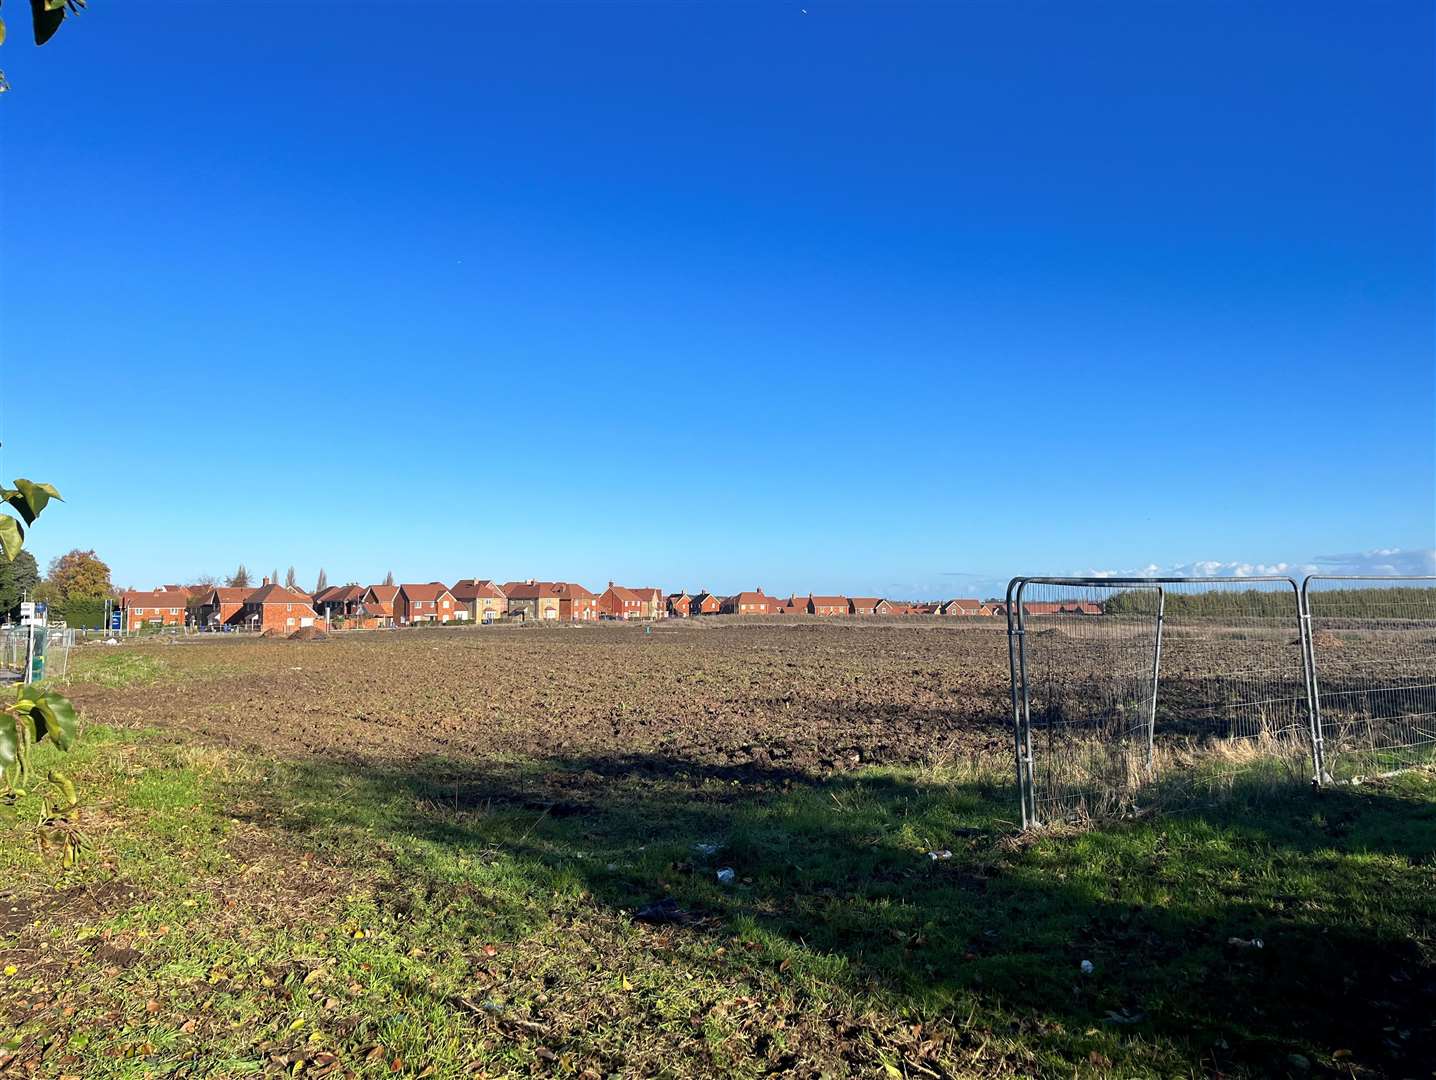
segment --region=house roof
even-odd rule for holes
[[[440,582],[431,582],[429,583],[406,583],[399,586],[399,590],[411,601],[432,601],[437,600],[444,594],[449,592],[447,586]]]
[[[845,607],[849,604],[847,598],[843,596],[828,596],[810,595],[808,599],[815,606],[838,606]]]
[[[372,594],[376,602],[392,604],[398,593],[400,587],[392,585],[370,585],[366,591],[368,594]]]
[[[211,589],[206,598],[207,602],[216,603],[234,603],[243,604],[255,590],[248,587],[217,586]]]
[[[248,604],[301,604],[308,605],[312,602],[309,596],[294,590],[290,590],[277,583],[271,583],[251,592],[244,601]]]
[[[466,602],[481,598],[506,599],[504,591],[490,579],[461,579],[449,590],[456,599]]]
[[[594,599],[595,595],[580,584],[569,582],[556,582],[552,584],[554,592],[559,596],[577,600]]]
[[[331,586],[314,595],[314,602],[321,603],[347,603],[361,600],[366,593],[364,588],[352,583],[347,585]]]
[[[854,597],[850,599],[851,606],[859,608],[875,608],[880,601],[879,597]]]
[[[611,593],[617,599],[627,602],[640,602],[643,598],[635,591],[626,587],[620,586],[610,583],[604,595]]]
[[[158,590],[132,591],[122,594],[122,607],[159,607],[168,608],[185,606],[186,595],[166,590]]]
[[[738,605],[769,604],[774,603],[774,598],[765,595],[760,589],[756,591],[745,591],[735,595],[732,599],[733,603]]]

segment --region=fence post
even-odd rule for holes
[[[1018,645],[1022,630],[1013,623],[1013,588],[1019,583],[1014,578],[1009,584],[1006,596],[1006,609],[1008,628],[1009,660],[1016,775],[1019,798],[1022,810],[1022,823],[1024,830],[1032,825],[1028,811],[1028,781],[1027,758],[1030,753],[1030,744],[1024,749],[1024,736],[1025,726],[1019,699],[1018,663],[1017,659]],[[1025,693],[1025,678],[1023,684]]]
[[[1313,766],[1313,785],[1318,787],[1331,782],[1331,777],[1327,770],[1325,760],[1324,731],[1321,717],[1320,704],[1308,587],[1313,575],[1307,575],[1300,586],[1298,600],[1300,641],[1303,653],[1303,664],[1306,676],[1309,720],[1311,731]]]
[[[1160,673],[1166,590],[1160,584],[1157,588],[1158,600],[1158,609],[1156,619],[1151,695],[1147,736],[1147,768],[1150,773],[1154,765],[1155,735],[1155,723],[1160,682]]]

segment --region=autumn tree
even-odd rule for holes
[[[73,599],[90,600],[103,599],[111,594],[110,568],[99,558],[94,550],[75,549],[51,560],[46,580],[58,591],[58,599],[63,603]]]
[[[234,573],[228,578],[227,583],[228,587],[241,588],[248,588],[250,585],[250,575],[245,565],[241,562]]]

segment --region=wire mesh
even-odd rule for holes
[[[1436,577],[1386,578],[1312,576],[1302,584],[1314,687],[1313,695],[1326,778],[1343,781],[1436,762]]]
[[[1257,775],[1286,782],[1312,778],[1311,722],[1298,590],[1289,578],[1200,579],[1017,579],[1009,593],[1018,769],[1025,825],[1103,816],[1231,785],[1236,778]]]

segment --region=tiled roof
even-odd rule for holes
[[[458,600],[466,602],[481,598],[506,599],[506,593],[490,579],[461,579],[450,590],[451,594]]]
[[[300,604],[309,605],[311,601],[307,595],[294,590],[290,590],[279,584],[272,583],[262,586],[250,593],[245,602],[249,604]]]
[[[373,595],[377,602],[391,604],[397,596],[399,590],[398,586],[390,585],[372,585],[368,587],[367,592]]]
[[[438,600],[442,594],[448,592],[447,586],[439,582],[431,582],[429,583],[407,583],[399,586],[399,590],[411,601],[431,601]]]

